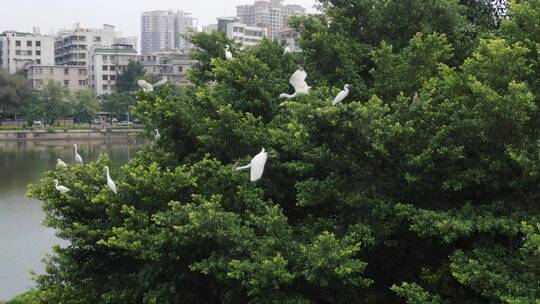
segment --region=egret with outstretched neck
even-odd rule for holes
[[[307,74],[301,67],[294,72],[289,81],[290,84],[294,87],[295,91],[295,93],[291,95],[284,93],[279,96],[280,99],[292,99],[296,97],[300,94],[308,94],[310,89],[311,89],[306,82]]]
[[[59,182],[56,178],[54,181],[56,190],[62,193],[66,193],[70,191],[70,189],[64,186],[59,185]]]
[[[78,164],[83,165],[83,161],[82,157],[78,154],[78,148],[77,144],[74,144],[73,147],[74,147],[75,159],[75,163]]]
[[[229,45],[226,45],[225,48],[225,55],[226,59],[230,61],[231,60],[233,59],[233,55],[232,54],[229,50],[230,49]]]
[[[161,138],[161,136],[158,129],[155,129],[155,134],[154,138],[156,142],[160,140]]]
[[[347,97],[349,93],[349,89],[350,85],[348,84],[347,83],[344,87],[344,91],[343,89],[335,98],[332,103],[332,105],[336,105],[337,104],[342,103],[343,100]]]
[[[254,182],[258,180],[262,177],[264,169],[268,156],[268,155],[264,148],[262,148],[262,151],[254,157],[253,157],[251,161],[248,165],[236,168],[235,171],[239,171],[243,170],[250,169],[250,179],[253,183]]]
[[[116,195],[117,191],[116,185],[110,176],[109,169],[109,167],[108,166],[104,166],[105,172],[106,170],[107,185],[110,190],[114,193],[115,193]]]
[[[164,85],[168,81],[167,79],[163,79],[153,84],[150,83],[143,79],[141,79],[137,81],[138,86],[142,88],[144,92],[153,92],[155,87],[158,87]]]

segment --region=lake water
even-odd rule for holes
[[[38,182],[45,171],[54,169],[58,158],[67,163],[74,163],[72,144],[79,144],[79,153],[86,163],[97,159],[101,153],[107,153],[113,162],[119,164],[127,163],[144,144],[139,141],[129,140],[99,141],[47,141],[25,142],[0,142],[0,301],[9,299],[35,286],[30,272],[43,273],[43,268],[42,260],[46,254],[51,252],[51,246],[55,244],[62,244],[62,241],[55,237],[54,231],[42,225],[44,214],[40,206],[41,202],[25,197],[27,184]]]

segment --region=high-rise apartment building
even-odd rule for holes
[[[10,73],[15,73],[23,69],[30,64],[54,65],[54,37],[41,35],[37,32],[33,34],[11,31],[7,31],[0,34],[0,68]]]
[[[141,13],[141,52],[143,53],[171,50],[175,47],[175,19],[173,10],[157,10],[155,11],[149,11]]]
[[[185,50],[193,47],[185,37],[185,36],[197,31],[198,27],[198,20],[191,15],[193,14],[185,12],[179,9],[174,15],[175,44],[175,48]]]
[[[134,61],[138,60],[137,51],[133,49],[131,45],[113,45],[110,47],[92,47],[91,52],[90,64],[88,72],[89,76],[88,86],[92,89],[99,95],[111,93],[116,90],[116,77],[125,70],[130,61]]]
[[[66,65],[87,66],[91,48],[96,46],[103,47],[109,47],[114,44],[117,34],[114,26],[105,24],[102,29],[81,28],[80,24],[76,24],[72,30],[63,30],[58,33],[55,44],[55,60],[57,65]]]
[[[307,12],[302,6],[296,5],[284,5],[282,0],[258,0],[252,5],[243,5],[237,6],[237,16],[240,20],[240,22],[251,26],[263,27],[267,29],[269,39],[270,38],[275,38],[279,29],[288,26],[288,18],[292,16],[303,15]]]

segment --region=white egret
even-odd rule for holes
[[[251,161],[248,165],[241,167],[236,168],[235,171],[238,171],[247,169],[251,169],[250,172],[250,179],[253,183],[254,182],[258,180],[262,177],[264,169],[268,156],[268,155],[264,148],[262,148],[262,151],[254,157],[253,157]]]
[[[412,100],[413,103],[415,104],[419,103],[420,99],[419,100],[419,96],[417,92],[416,91]]]
[[[225,48],[225,55],[226,59],[230,61],[231,60],[233,59],[233,55],[232,54],[229,50],[230,46],[229,48],[229,45],[226,45]]]
[[[64,186],[59,185],[59,182],[56,178],[54,181],[56,190],[62,193],[66,193],[70,191],[70,189]]]
[[[74,144],[73,147],[74,147],[75,159],[75,163],[78,164],[83,165],[83,161],[82,157],[78,154],[78,148],[77,144]]]
[[[349,89],[350,85],[346,84],[344,87],[344,91],[343,89],[335,98],[332,103],[332,105],[335,105],[342,102],[348,95],[349,93]]]
[[[66,167],[67,166],[65,162],[64,163],[61,159],[57,159],[57,166],[64,167]]]
[[[104,166],[105,172],[106,170],[107,185],[110,190],[114,193],[115,193],[116,195],[117,191],[116,185],[110,176],[109,172],[109,168],[108,166]]]
[[[145,80],[144,79],[140,79],[137,83],[139,87],[141,87],[142,88],[144,92],[153,92],[155,87],[158,87],[164,85],[168,81],[167,79],[163,79],[153,84],[151,84]]]
[[[245,48],[246,47],[242,46],[238,49],[241,51],[245,51]]]
[[[308,94],[311,87],[308,86],[305,80],[307,78],[307,74],[301,67],[294,72],[289,81],[290,84],[294,87],[295,91],[295,93],[291,95],[284,93],[279,96],[280,99],[286,98],[287,99],[291,99],[296,97],[300,94]]]
[[[156,142],[160,140],[161,138],[161,136],[158,129],[155,129],[155,134],[154,138]]]
[[[292,52],[289,46],[286,46],[284,49],[284,54],[288,54],[292,53]]]

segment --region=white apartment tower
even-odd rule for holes
[[[256,0],[253,5],[243,5],[237,6],[237,16],[240,20],[240,22],[248,25],[266,28],[268,33],[268,37],[272,39],[276,37],[278,29],[288,26],[288,18],[291,16],[303,15],[307,12],[302,6],[296,5],[283,5],[283,0]]]
[[[26,68],[30,64],[54,65],[54,37],[40,35],[37,31],[33,34],[27,33],[23,33],[12,31],[6,31],[0,35],[0,68],[10,73],[15,73]]]
[[[185,36],[192,32],[196,32],[198,28],[198,20],[191,15],[193,14],[179,10],[174,14],[174,20],[175,42],[175,48],[184,50],[189,49],[194,46],[188,42]]]
[[[57,65],[66,65],[87,66],[91,48],[96,46],[103,47],[109,47],[115,43],[116,32],[114,26],[105,24],[102,29],[83,28],[77,23],[72,30],[63,30],[58,33],[55,45],[55,60]]]
[[[157,10],[155,11],[149,11],[141,13],[141,52],[143,53],[171,50],[175,47],[175,19],[173,10]]]

